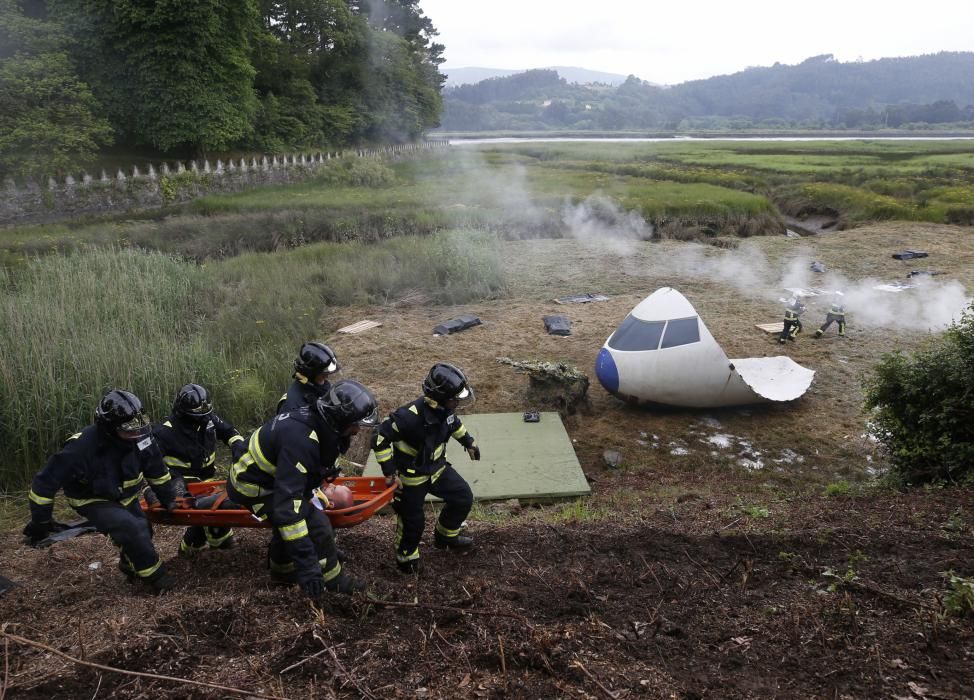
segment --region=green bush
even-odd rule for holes
[[[874,411],[875,433],[888,452],[891,459],[894,477],[907,485],[940,480],[955,482],[970,481],[974,475],[974,387],[974,305],[958,323],[909,356],[899,352],[884,355],[867,381],[866,406]]]

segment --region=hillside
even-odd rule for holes
[[[532,71],[505,78],[493,78],[479,83],[446,89],[442,129],[449,131],[534,130],[666,130],[766,128],[847,128],[852,129],[973,127],[974,123],[974,52],[943,53],[914,57],[881,59],[867,62],[839,63],[830,55],[814,56],[797,65],[777,64],[662,88],[631,77],[608,90],[573,84],[554,70]]]
[[[473,84],[492,78],[502,78],[519,73],[525,72],[529,69],[503,69],[471,67],[447,68],[441,67],[441,71],[446,77],[445,87],[449,88],[469,84]],[[555,71],[569,83],[587,84],[598,83],[616,86],[624,82],[628,76],[576,67],[553,66],[541,69]]]

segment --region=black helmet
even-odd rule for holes
[[[132,434],[128,437],[133,439],[144,435],[150,423],[143,413],[143,405],[139,398],[130,392],[114,388],[103,397],[96,408],[95,413],[96,422],[104,431],[112,433],[122,432]]]
[[[294,364],[294,371],[308,379],[313,379],[321,373],[330,374],[337,372],[340,368],[335,354],[331,348],[319,342],[307,342],[302,345]]]
[[[201,423],[209,419],[212,414],[212,405],[208,390],[200,385],[191,383],[183,386],[178,392],[173,404],[173,414]]]
[[[437,363],[430,370],[423,383],[423,391],[425,396],[441,404],[452,398],[464,403],[471,403],[475,397],[464,373],[457,367],[448,363]]]
[[[318,414],[327,422],[340,432],[351,425],[356,424],[368,427],[374,426],[377,422],[378,414],[378,404],[372,392],[359,382],[352,380],[342,380],[335,383],[327,394],[317,399],[315,404]]]

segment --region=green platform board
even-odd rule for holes
[[[549,500],[590,494],[590,488],[583,473],[569,437],[557,412],[543,412],[539,423],[525,423],[521,413],[460,415],[464,424],[475,437],[483,458],[475,463],[455,440],[450,440],[447,450],[448,459],[470,485],[476,500],[505,500],[510,499]],[[371,452],[365,474],[371,476],[382,473]]]

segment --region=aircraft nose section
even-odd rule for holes
[[[618,391],[619,385],[619,377],[618,370],[611,353],[607,348],[603,347],[600,351],[596,359],[595,370],[598,380],[607,391],[614,394]]]

